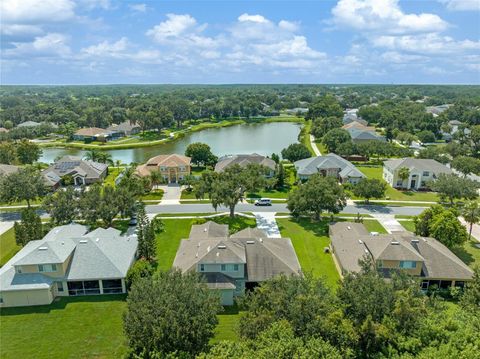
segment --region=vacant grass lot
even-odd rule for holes
[[[433,192],[424,192],[404,191],[400,191],[391,187],[390,185],[387,185],[386,195],[390,200],[413,201],[420,201],[435,202],[439,200],[439,198],[437,194]],[[373,178],[382,179],[383,171],[383,167],[373,167],[357,166],[357,168],[369,178]]]
[[[363,223],[369,232],[377,232],[381,234],[385,234],[388,233],[384,227],[376,220],[364,220]]]
[[[21,247],[16,244],[14,230],[13,228],[12,228],[0,235],[0,266],[2,266],[10,259],[19,251]]]
[[[0,357],[5,359],[34,358],[120,358],[125,354],[127,349],[122,324],[122,314],[126,305],[124,295],[109,295],[107,296],[94,296],[62,298],[48,306],[5,308],[1,310],[0,319]]]
[[[399,221],[399,222],[407,231],[414,232],[415,230],[415,225],[413,220],[411,221]]]
[[[330,242],[328,235],[328,221],[313,222],[309,219],[302,218],[297,220],[293,219],[277,219],[282,236],[291,238],[294,247],[303,271],[310,272],[317,277],[323,277],[328,285],[332,288],[336,288],[340,278],[332,258],[332,254],[328,253],[324,253],[324,248],[329,246]]]

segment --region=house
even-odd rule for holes
[[[294,165],[297,172],[297,176],[302,180],[307,180],[311,175],[319,173],[325,176],[333,176],[339,179],[343,183],[348,182],[354,184],[358,183],[365,175],[360,171],[350,162],[335,154],[331,153],[325,156],[319,156],[296,161]]]
[[[9,131],[9,130],[3,127],[0,127],[0,133],[8,133]]]
[[[71,156],[64,156],[46,169],[42,173],[48,186],[55,189],[62,185],[62,179],[66,176],[71,176],[73,179],[74,185],[78,186],[91,184],[102,181],[108,173],[108,166],[107,164],[84,160],[79,157]]]
[[[383,168],[383,179],[393,187],[398,188],[413,189],[415,190],[428,188],[428,182],[433,181],[441,174],[451,174],[452,170],[440,163],[432,159],[402,158],[404,159],[396,159],[385,161]],[[400,169],[406,167],[409,171],[409,178],[405,181],[399,178]]]
[[[191,159],[192,158],[177,154],[171,154],[167,155],[159,155],[150,159],[144,164],[137,167],[136,171],[137,175],[144,177],[149,176],[154,171],[159,171],[164,179],[168,183],[177,183],[184,179],[185,176],[190,175],[191,171]]]
[[[112,124],[111,126],[107,127],[107,131],[120,133],[123,136],[128,136],[136,134],[140,132],[141,128],[137,123],[133,123],[129,121],[125,121],[119,124]]]
[[[268,177],[272,177],[275,175],[276,165],[275,161],[267,157],[254,153],[252,154],[226,155],[218,159],[218,161],[215,167],[215,172],[221,172],[230,166],[237,164],[241,166],[241,167],[245,167],[249,164],[258,164],[266,167],[269,171],[266,176]]]
[[[295,108],[285,109],[284,112],[289,115],[304,114],[305,114],[308,112],[308,108],[306,107],[297,107]]]
[[[26,121],[17,125],[17,127],[21,127],[19,128],[26,127],[37,127],[41,125],[41,123],[33,121]]]
[[[125,278],[128,270],[134,262],[138,245],[136,236],[122,236],[118,230],[111,228],[106,229],[100,228],[88,233],[87,227],[79,224],[71,224],[53,228],[42,240],[31,241],[24,247],[0,269],[0,307],[8,307],[50,304],[56,297],[103,294],[126,293]]]
[[[90,127],[86,128],[82,128],[76,131],[73,137],[74,140],[81,141],[90,142],[94,141],[105,142],[112,140],[117,139],[124,136],[121,132],[109,131],[110,130],[94,127]]]
[[[244,295],[246,289],[250,289],[265,281],[281,274],[290,275],[301,275],[301,268],[292,244],[290,238],[268,238],[266,233],[258,229],[249,228],[228,236],[228,225],[220,225],[213,222],[208,222],[204,224],[192,226],[189,238],[182,240],[176,255],[173,266],[184,272],[194,271],[203,274],[209,288],[220,291],[222,305],[233,305],[235,297]]]
[[[18,172],[19,168],[18,166],[6,164],[0,164],[0,175],[7,175]]]
[[[444,289],[452,286],[463,287],[466,281],[472,280],[473,271],[445,246],[435,239],[431,238],[418,237],[409,232],[398,232],[391,234],[383,234],[369,233],[362,223],[338,222],[329,226],[329,233],[331,241],[331,246],[335,260],[342,274],[349,272],[359,272],[361,268],[359,261],[366,258],[372,259],[376,266],[385,278],[389,278],[393,272],[403,270],[413,276],[421,278],[422,289],[428,289],[432,284]]]
[[[451,106],[453,105],[449,104],[444,104],[442,105],[434,106],[430,106],[426,107],[426,111],[427,113],[431,113],[434,117],[436,117],[446,110]]]
[[[346,130],[350,135],[352,139],[352,142],[356,143],[356,144],[369,141],[380,141],[384,142],[386,137],[376,134],[375,127],[367,126],[362,122],[355,120],[341,127]]]

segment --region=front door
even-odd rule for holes
[[[412,180],[411,183],[410,188],[415,189],[416,187],[416,180]]]

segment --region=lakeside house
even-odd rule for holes
[[[361,179],[366,177],[363,173],[356,168],[351,162],[333,153],[329,153],[329,155],[313,157],[297,161],[294,164],[298,178],[302,180],[307,180],[312,175],[319,173],[323,176],[333,176],[343,183],[347,183],[357,184]]]
[[[418,237],[408,232],[398,232],[391,234],[371,234],[362,223],[338,222],[329,226],[329,234],[331,241],[331,246],[336,263],[342,274],[349,272],[359,272],[361,269],[359,261],[370,257],[385,278],[390,278],[393,272],[403,270],[415,277],[421,278],[421,287],[425,290],[434,285],[443,289],[453,286],[464,288],[465,282],[472,280],[473,271],[445,246],[434,238]]]
[[[194,271],[203,274],[209,288],[220,291],[222,305],[233,305],[235,297],[244,295],[246,289],[250,289],[265,281],[281,274],[292,275],[301,275],[301,268],[290,238],[268,238],[266,233],[256,228],[248,228],[228,236],[228,225],[221,225],[211,221],[204,224],[192,226],[189,239],[182,239],[174,261],[173,266],[184,272]]]
[[[159,155],[149,159],[146,163],[137,167],[136,174],[143,177],[149,176],[154,171],[159,171],[166,183],[177,183],[183,180],[184,177],[191,174],[191,158],[183,155],[175,154],[170,154],[168,155]]]
[[[111,131],[106,129],[95,127],[89,127],[87,128],[82,128],[76,131],[73,137],[74,140],[88,142],[96,141],[101,142],[105,142],[117,139],[124,136],[121,132]]]
[[[215,172],[221,172],[230,166],[237,164],[241,166],[241,167],[245,167],[249,164],[258,164],[265,167],[270,170],[265,177],[272,177],[275,175],[276,165],[275,161],[265,156],[254,153],[253,154],[249,154],[227,155],[219,158],[215,167]]]
[[[452,170],[444,165],[432,159],[402,158],[404,159],[396,159],[385,161],[383,165],[383,179],[393,187],[396,188],[412,189],[416,190],[428,188],[428,182],[433,181],[441,174],[451,174]],[[399,177],[399,173],[402,168],[407,168],[409,171],[409,179],[403,180]]]
[[[63,156],[63,157],[50,166],[46,169],[42,171],[44,177],[47,185],[53,189],[56,189],[62,185],[62,179],[66,176],[71,176],[73,180],[73,184],[76,186],[89,185],[97,182],[101,182],[108,174],[108,166],[107,164],[84,160],[79,157],[71,156]]]
[[[132,122],[127,120],[119,124],[113,124],[106,129],[107,131],[119,133],[123,136],[129,136],[137,134],[141,131],[141,127],[135,122]]]
[[[77,224],[71,224],[53,228],[42,240],[31,241],[24,247],[0,269],[0,307],[8,307],[42,305],[50,304],[56,297],[103,294],[126,293],[125,279],[127,272],[135,260],[138,242],[136,236],[122,236],[118,230],[111,228],[106,229],[100,228],[88,233],[88,227]]]
[[[20,167],[18,166],[7,164],[0,164],[0,175],[7,175],[18,172],[18,171]]]
[[[341,127],[349,133],[351,137],[353,142],[357,144],[369,141],[380,141],[384,142],[386,141],[385,137],[377,134],[375,130],[375,127],[367,126],[364,121],[362,122],[356,120],[346,124]]]

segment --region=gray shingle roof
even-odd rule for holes
[[[384,162],[384,166],[394,171],[398,168],[406,167],[410,170],[427,171],[432,172],[438,175],[442,173],[448,174],[452,173],[451,169],[436,161],[431,159],[402,158],[404,159],[399,159],[389,160]]]
[[[130,121],[125,121],[117,125],[115,124],[108,127],[107,128],[108,131],[113,131],[126,133],[130,133],[133,129],[137,128],[140,129],[140,126],[135,123],[132,124]]]
[[[294,162],[294,165],[297,171],[298,175],[303,176],[308,176],[317,173],[323,169],[330,169],[335,168],[339,170],[339,174],[341,178],[353,177],[354,178],[364,178],[365,176],[362,172],[357,169],[353,164],[339,156],[335,154],[331,153],[329,155],[313,157]]]
[[[353,127],[345,130],[350,134],[352,140],[374,140],[383,141],[386,139],[382,136],[378,135],[375,131],[365,130]]]
[[[207,223],[196,225],[192,225],[189,236],[189,238],[197,238],[201,239],[212,238],[222,238],[227,237],[229,232],[228,229],[228,225],[222,225],[212,221],[205,222]]]
[[[71,156],[64,156],[42,172],[47,181],[52,184],[56,184],[60,178],[66,175],[75,175],[77,174],[88,179],[95,180],[99,180],[106,171],[107,171],[108,165],[106,164],[90,161],[83,160],[79,157]]]
[[[19,169],[19,167],[17,166],[6,164],[0,164],[0,175],[10,175],[8,174],[16,173]]]
[[[374,236],[370,235],[363,224],[347,222],[338,222],[330,226],[330,237],[335,256],[344,270],[358,272],[360,268],[358,261],[365,256],[371,256],[376,260],[398,260],[423,262],[422,277],[430,279],[444,279],[465,280],[472,279],[473,271],[445,246],[435,239],[419,237],[409,233],[385,234]]]
[[[261,155],[255,153],[253,154],[247,154],[231,155],[220,157],[215,167],[215,172],[222,172],[226,168],[235,164],[238,164],[243,167],[249,164],[253,163],[262,165],[273,170],[276,168],[276,163],[271,159]]]

